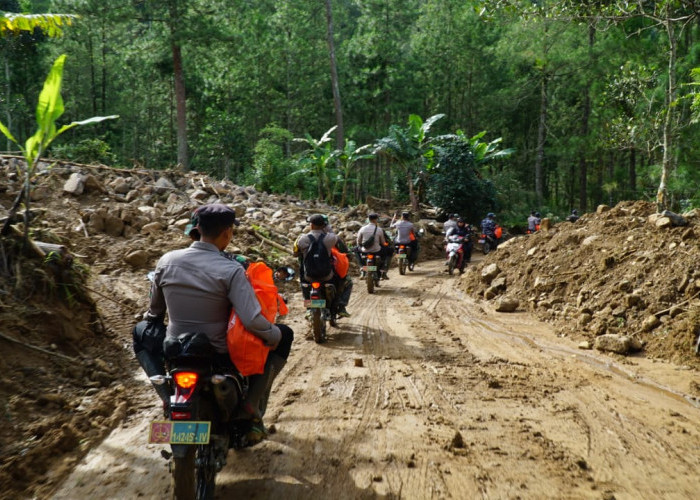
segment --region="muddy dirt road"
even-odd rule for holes
[[[276,386],[266,420],[277,431],[259,447],[229,454],[229,464],[217,479],[219,498],[396,498],[558,498],[675,499],[696,498],[700,489],[700,410],[698,401],[687,395],[689,384],[700,383],[699,374],[676,366],[639,358],[617,358],[582,350],[523,313],[501,314],[484,308],[456,290],[439,261],[418,264],[415,272],[403,277],[394,270],[373,296],[356,280],[350,318],[342,321],[340,329],[330,330],[328,343],[319,346],[307,338],[299,294],[292,301],[290,324],[298,335],[290,360]],[[152,408],[153,396],[143,378],[136,383],[142,408],[85,458],[56,492],[53,498],[167,498],[170,492],[166,461],[160,457],[160,446],[147,445],[147,423],[160,413]]]

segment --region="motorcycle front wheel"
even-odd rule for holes
[[[452,255],[449,260],[448,267],[448,269],[449,275],[453,275],[457,262],[457,257],[456,255]]]
[[[491,250],[491,246],[489,242],[487,241],[485,241],[482,246],[482,251],[484,255],[488,255]]]

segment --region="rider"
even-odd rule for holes
[[[348,272],[345,276],[339,275],[334,266],[334,272],[337,276],[338,280],[338,306],[337,317],[350,317],[350,313],[346,310],[349,303],[353,285],[352,280]],[[348,251],[348,247],[338,234],[338,238],[335,247],[337,251],[347,255]],[[327,215],[323,214],[322,215],[326,224],[323,228],[324,233],[333,233],[333,229]]]
[[[448,230],[452,228],[457,227],[457,220],[459,217],[459,215],[455,213],[456,214],[450,214],[448,219],[443,225],[443,229],[446,235]]]
[[[384,231],[379,229],[378,224],[379,215],[376,213],[370,213],[368,216],[368,223],[358,231],[356,241],[358,249],[363,253],[371,253],[379,255],[383,254],[383,248],[388,245]],[[382,279],[388,279],[386,271],[381,265],[382,271]]]
[[[571,213],[567,218],[566,220],[573,223],[574,222],[576,222],[579,218],[578,212],[576,209],[572,209]]]
[[[187,248],[168,252],[158,262],[152,283],[150,305],[145,317],[149,321],[162,321],[167,311],[169,319],[166,336],[170,338],[176,338],[188,333],[197,332],[206,334],[215,352],[212,362],[224,371],[234,369],[229,357],[226,337],[231,308],[235,311],[247,330],[261,339],[270,349],[263,374],[249,376],[249,389],[244,409],[251,426],[246,436],[251,445],[267,437],[267,432],[262,423],[265,407],[273,382],[286,363],[293,339],[293,331],[288,326],[270,323],[261,313],[260,304],[241,264],[221,254],[229,244],[235,231],[234,227],[240,224],[233,209],[223,204],[208,204],[200,207],[195,211],[193,219],[201,238]]]
[[[456,227],[450,229],[446,235],[447,238],[453,235],[461,236],[464,238],[461,244],[463,251],[463,256],[459,268],[460,275],[464,273],[464,268],[467,262],[471,261],[472,244],[470,236],[472,231],[470,227],[463,218],[458,218]]]
[[[527,230],[528,234],[534,233],[538,230],[539,222],[538,218],[535,211],[531,211],[530,215],[527,220],[528,226]]]
[[[486,217],[486,218],[482,220],[481,225],[483,234],[493,240],[494,248],[498,245],[498,239],[495,234],[496,228],[495,215],[493,212],[489,212]]]
[[[415,232],[414,224],[410,220],[410,214],[407,210],[401,213],[401,219],[395,222],[396,216],[393,217],[390,226],[391,228],[395,228],[397,232],[395,240],[396,243],[406,245],[410,248],[409,259],[409,264],[414,264],[417,258],[418,252],[418,241]]]

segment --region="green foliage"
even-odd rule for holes
[[[253,166],[250,179],[259,190],[282,193],[295,186],[288,178],[293,168],[293,162],[284,154],[284,148],[292,139],[292,135],[288,130],[281,128],[274,124],[270,124],[260,132],[261,137],[256,144],[254,151]]]
[[[513,150],[497,150],[497,146],[501,139],[497,139],[488,143],[480,142],[486,132],[482,132],[471,138],[467,138],[461,131],[456,134],[439,136],[434,141],[435,160],[428,168],[429,175],[427,185],[428,198],[432,204],[449,213],[458,213],[472,223],[477,224],[486,212],[498,210],[497,188],[492,181],[482,176],[481,169],[484,164],[510,155]]]
[[[102,139],[96,138],[88,138],[79,141],[75,144],[70,144],[55,145],[52,149],[52,157],[60,159],[64,159],[79,163],[89,164],[96,163],[111,165],[116,164],[118,160],[115,154],[111,152],[110,145]]]

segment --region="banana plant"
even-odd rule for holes
[[[307,144],[308,149],[303,152],[299,161],[300,169],[291,175],[312,175],[316,178],[317,184],[317,192],[319,200],[326,200],[332,196],[329,185],[329,174],[331,169],[335,163],[337,152],[330,147],[331,135],[338,126],[332,126],[318,141],[308,134],[303,138],[294,138],[293,141]]]
[[[14,218],[20,204],[24,199],[25,207],[25,242],[29,238],[29,212],[31,183],[30,181],[41,156],[55,139],[64,132],[78,126],[101,122],[105,120],[118,118],[118,115],[95,117],[80,121],[76,121],[58,128],[56,122],[64,112],[64,105],[61,93],[62,78],[66,55],[64,54],[56,59],[46,79],[38,100],[36,111],[37,131],[22,145],[4,124],[0,121],[0,131],[11,141],[20,147],[26,164],[24,168],[24,187],[15,200],[1,231],[0,235],[4,236],[9,232],[11,222]]]
[[[414,176],[421,171],[420,167],[423,159],[431,155],[432,148],[428,134],[434,123],[445,116],[444,114],[436,114],[423,121],[420,116],[413,114],[409,116],[408,127],[402,128],[396,125],[392,125],[389,130],[389,135],[378,140],[375,146],[374,153],[383,153],[395,161],[406,177],[409,196],[413,210],[418,210],[418,199],[415,193],[414,184]]]
[[[347,199],[347,191],[348,185],[351,181],[350,177],[354,172],[356,162],[361,160],[374,158],[375,155],[368,151],[374,146],[371,144],[365,145],[357,148],[354,140],[348,140],[345,144],[343,150],[337,150],[336,154],[338,161],[339,178],[342,183],[342,192],[340,206],[344,207]]]

